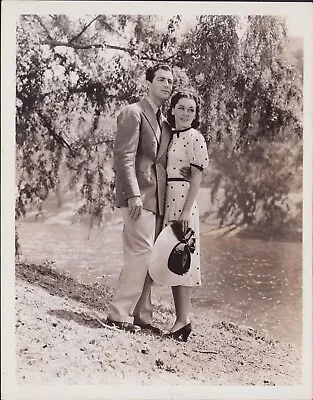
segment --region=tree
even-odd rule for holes
[[[85,202],[80,210],[90,210],[96,215],[101,215],[104,203],[112,203],[112,184],[110,176],[104,177],[103,164],[110,160],[113,137],[112,129],[107,125],[99,124],[102,112],[107,112],[109,99],[101,97],[101,88],[92,78],[92,74],[81,58],[72,51],[66,53],[40,45],[43,35],[38,29],[36,22],[48,32],[48,29],[38,17],[24,16],[17,30],[17,87],[16,96],[17,100],[16,127],[18,197],[16,211],[17,217],[25,215],[27,204],[37,204],[39,208],[50,192],[56,189],[63,171],[68,171],[71,176],[71,185],[80,182],[80,190]],[[51,30],[57,36],[61,34],[52,23]],[[62,25],[64,32],[68,28],[64,17]]]
[[[226,197],[218,215],[223,223],[231,212],[239,213],[247,223],[253,223],[253,218],[247,217],[256,210],[257,203],[247,209],[247,201],[240,200],[235,195],[238,186],[242,194],[248,196],[251,190],[251,182],[262,188],[266,179],[255,181],[255,171],[266,169],[278,173],[271,176],[276,184],[254,197],[259,205],[271,195],[275,200],[275,206],[270,201],[268,208],[276,207],[283,197],[277,183],[283,181],[278,165],[271,163],[287,142],[301,140],[301,94],[297,72],[289,61],[284,23],[275,17],[250,16],[242,25],[242,20],[234,16],[198,16],[196,25],[183,34],[180,28],[182,17],[172,16],[166,23],[157,16],[125,15],[95,15],[72,19],[65,15],[44,16],[28,15],[22,16],[17,27],[16,144],[17,184],[16,219],[25,214],[31,204],[39,208],[50,193],[57,190],[61,181],[67,177],[70,187],[78,187],[83,202],[78,212],[91,214],[100,222],[107,209],[112,209],[114,202],[114,173],[112,169],[112,149],[115,133],[115,116],[122,105],[139,99],[146,90],[143,73],[149,64],[166,61],[174,66],[176,88],[189,85],[193,86],[203,100],[202,115],[202,132],[207,139],[214,172],[210,182],[213,198],[224,186]],[[269,143],[277,144],[277,154],[265,150]],[[294,157],[298,165],[302,157]],[[290,189],[285,185],[284,194]]]
[[[196,28],[187,36],[188,50],[193,42],[193,50],[185,53],[191,66],[188,70],[189,78],[198,89],[204,104],[203,111],[203,132],[208,138],[210,156],[213,168],[208,184],[212,189],[212,201],[219,201],[218,217],[221,223],[252,224],[260,219],[265,223],[280,223],[287,220],[288,210],[285,206],[291,188],[294,183],[290,176],[297,172],[301,172],[302,138],[302,102],[301,79],[295,67],[291,62],[284,21],[276,17],[266,16],[251,16],[246,19],[244,29],[240,30],[242,21],[233,16],[200,16]],[[221,188],[224,196],[221,201]],[[284,163],[289,167],[281,168]],[[298,150],[296,155],[292,149]]]

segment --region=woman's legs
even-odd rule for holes
[[[173,326],[170,331],[174,332],[186,325],[191,321],[189,315],[191,308],[191,296],[192,288],[184,286],[173,286],[172,289],[173,297],[175,306],[176,316],[176,320]]]

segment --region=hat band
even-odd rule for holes
[[[189,182],[187,179],[183,178],[167,178],[167,182],[176,181],[182,181]]]

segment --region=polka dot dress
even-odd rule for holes
[[[206,144],[203,136],[196,129],[190,128],[173,134],[173,138],[168,151],[167,172],[168,180],[167,184],[165,212],[163,227],[167,226],[171,220],[178,219],[182,211],[189,189],[189,182],[182,180],[171,180],[174,179],[182,179],[180,172],[180,168],[193,166],[201,170],[208,166],[208,156]],[[200,248],[199,225],[199,214],[197,205],[195,201],[191,213],[190,227],[195,231],[196,247],[195,251],[191,257],[191,266],[189,271],[184,277],[182,282],[182,277],[179,277],[179,281],[176,285],[189,286],[198,286],[201,284],[200,263]]]

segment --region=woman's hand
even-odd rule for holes
[[[180,168],[180,175],[189,182],[190,182],[192,174],[191,171],[191,167],[187,166]]]
[[[191,213],[188,211],[183,210],[180,215],[179,220],[181,222],[183,231],[185,233],[189,227],[190,216]]]

